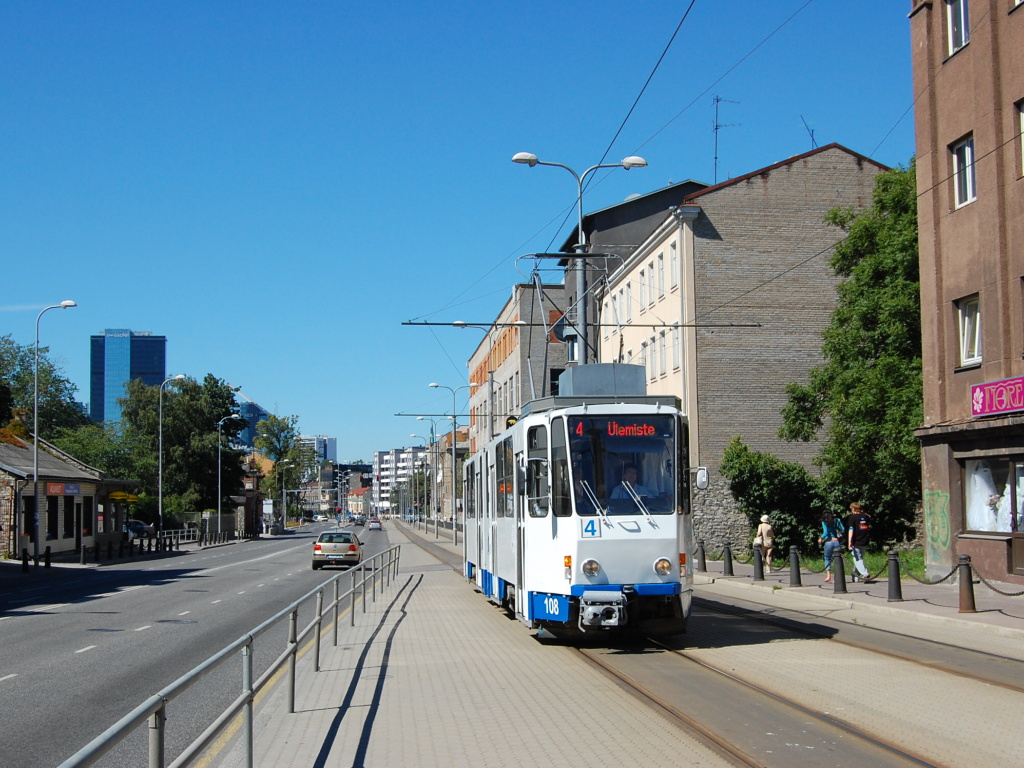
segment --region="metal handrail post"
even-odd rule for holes
[[[316,602],[315,659],[315,672],[321,671],[320,658],[321,660],[321,637],[323,606],[323,591],[322,589],[317,593]]]
[[[367,602],[365,598],[366,588],[366,581],[365,566],[364,564],[363,573],[360,582],[360,595],[361,599],[362,613],[365,614],[366,612],[366,604]]]
[[[166,713],[166,698],[161,703],[159,709],[150,716],[149,721],[149,768],[164,768],[164,744]]]
[[[254,764],[254,703],[252,651],[252,643],[251,638],[249,643],[242,647],[242,675],[243,689],[248,696],[243,715],[244,725],[244,742],[245,764],[246,768],[253,768]]]
[[[371,585],[372,601],[375,605],[377,596],[377,581],[376,577],[377,559],[376,555],[371,561],[370,581]]]
[[[333,617],[333,646],[338,647],[338,628],[340,608],[340,577],[335,577],[333,581],[333,586],[334,590],[333,599],[334,610]]]
[[[288,713],[295,713],[296,670],[297,642],[297,609],[291,612],[289,620],[289,680],[290,678],[288,701]]]
[[[350,612],[350,627],[355,627],[355,571],[350,569]]]

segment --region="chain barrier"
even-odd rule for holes
[[[923,585],[929,586],[941,584],[951,578],[958,571],[958,565],[954,565],[951,569],[950,572],[940,579],[932,581],[921,579],[909,571],[901,559],[897,558],[901,571],[912,579]]]
[[[988,588],[1000,595],[1007,597],[1019,597],[1024,596],[1024,590],[1011,593],[1003,591],[989,583],[978,571],[971,563],[971,571],[974,577],[975,577]]]

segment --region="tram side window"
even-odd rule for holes
[[[476,465],[472,463],[467,463],[464,469],[466,489],[464,494],[465,498],[465,511],[466,517],[471,519],[476,517],[476,499],[475,495],[476,477]]]
[[[509,437],[497,445],[495,460],[495,473],[497,508],[496,517],[514,517],[514,492],[513,488],[514,472],[514,462],[512,444],[512,438]]]
[[[572,515],[571,484],[568,463],[568,455],[564,419],[560,417],[551,420],[551,473],[552,511],[555,516],[568,516]]]
[[[530,429],[527,438],[527,497],[529,514],[533,517],[546,517],[549,509],[549,483],[547,449],[547,430],[545,426],[538,426]]]

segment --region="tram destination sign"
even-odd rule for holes
[[[1024,410],[1024,377],[1017,377],[972,386],[971,393],[972,416],[982,416],[1019,411]]]

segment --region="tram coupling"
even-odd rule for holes
[[[627,596],[621,592],[588,590],[583,592],[580,602],[579,620],[578,624],[581,631],[585,631],[589,628],[608,628],[625,626],[627,622]]]

